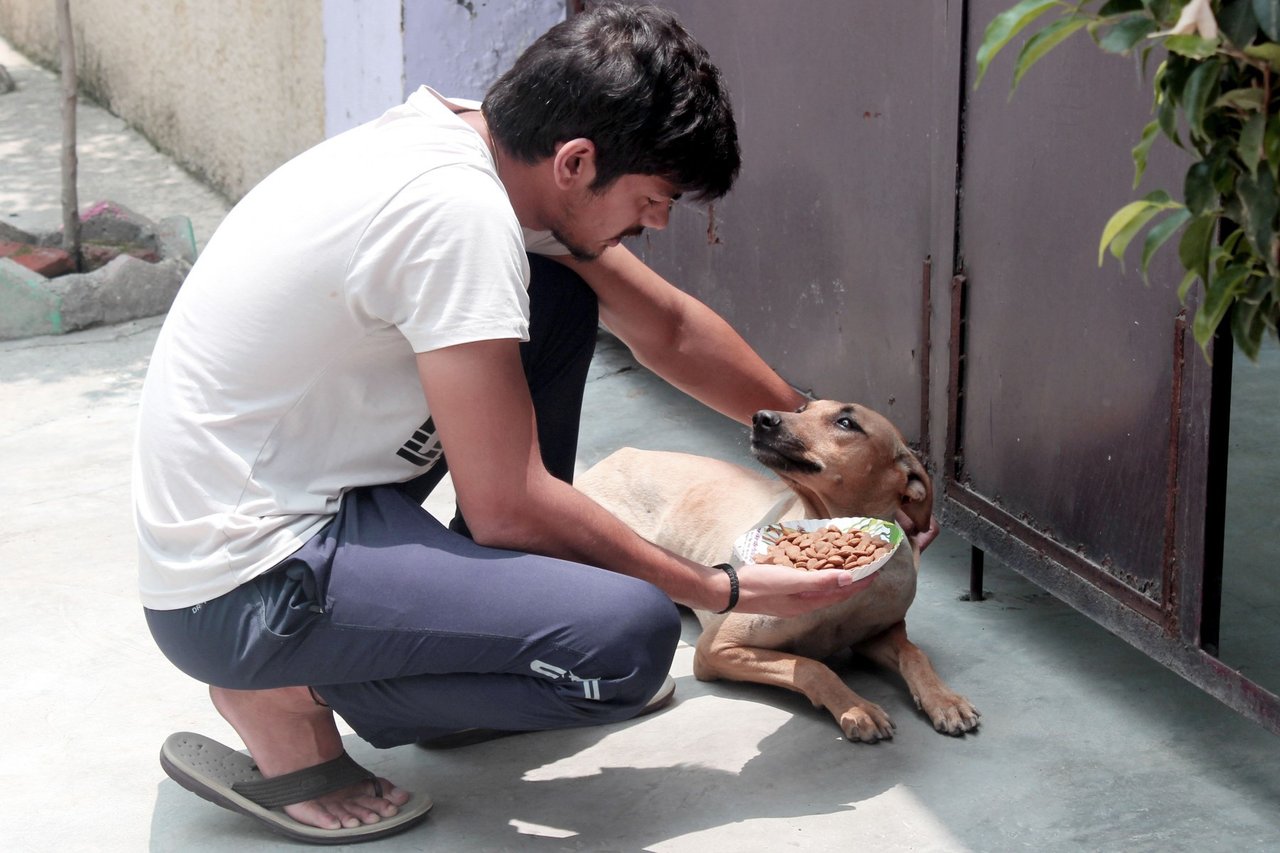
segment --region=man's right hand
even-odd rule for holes
[[[739,584],[739,600],[732,612],[738,612],[786,617],[798,616],[842,602],[862,592],[874,581],[875,574],[854,582],[848,570],[830,569],[807,571],[774,565],[749,563],[736,567]],[[705,608],[714,611],[720,610],[728,603],[729,589],[727,574],[717,568],[714,573],[721,578],[707,577],[712,587],[709,598],[718,604]]]

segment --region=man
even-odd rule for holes
[[[271,174],[230,212],[190,274],[159,337],[142,396],[134,480],[142,597],[150,629],[163,651],[181,670],[210,685],[212,702],[241,736],[267,789],[223,786],[201,769],[220,746],[191,737],[165,747],[164,768],[185,787],[299,838],[328,842],[378,837],[423,818],[430,801],[361,774],[345,757],[333,712],[378,748],[469,729],[532,730],[620,721],[660,703],[679,632],[677,604],[791,616],[843,600],[863,588],[842,571],[802,573],[771,566],[713,567],[694,564],[644,541],[570,485],[583,387],[598,317],[650,369],[711,407],[746,424],[758,408],[793,408],[803,401],[717,315],[658,276],[619,243],[623,237],[666,226],[672,203],[683,194],[713,200],[729,190],[739,167],[735,125],[718,70],[672,16],[655,8],[608,5],[569,19],[540,38],[490,90],[480,111],[424,89],[376,121],[324,142]],[[443,473],[446,455],[460,511],[450,531],[419,505]]]

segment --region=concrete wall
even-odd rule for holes
[[[325,129],[328,136],[370,120],[425,83],[449,96],[480,100],[488,87],[538,35],[565,17],[566,0],[324,0],[325,66]]]
[[[82,88],[143,133],[158,147],[230,199],[238,199],[277,165],[326,137],[377,116],[424,82],[454,96],[480,98],[487,87],[535,37],[565,16],[565,0],[195,0],[71,0]],[[0,4],[0,32],[19,51],[56,70],[59,61],[53,0],[3,0]]]
[[[100,0],[73,2],[72,6],[80,75],[84,89],[229,198],[236,199],[279,163],[324,138],[324,42],[320,0],[291,0],[287,3],[253,0]],[[0,30],[16,48],[39,62],[58,67],[56,29],[53,0],[6,0],[0,7]]]

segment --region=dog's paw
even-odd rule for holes
[[[872,702],[864,702],[852,706],[839,715],[838,722],[847,739],[852,742],[857,741],[868,743],[873,743],[893,737],[895,727],[888,715],[882,708]]]
[[[956,736],[962,735],[978,728],[980,713],[965,697],[952,693],[948,693],[927,704],[921,703],[921,707],[929,717],[938,732]]]

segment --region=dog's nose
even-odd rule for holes
[[[779,425],[781,421],[781,417],[778,412],[770,410],[761,410],[754,414],[752,422],[755,429],[766,432],[775,430]]]

